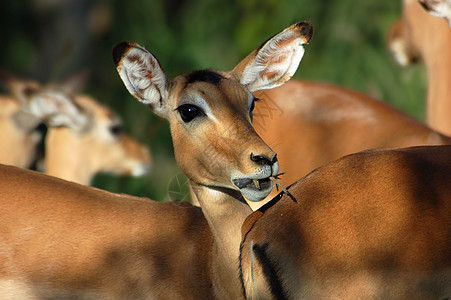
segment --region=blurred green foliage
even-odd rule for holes
[[[153,153],[154,165],[149,175],[141,178],[121,178],[105,175],[98,176],[95,181],[96,186],[117,192],[121,192],[150,197],[157,200],[164,200],[176,175],[180,173],[173,158],[173,151],[167,122],[156,117],[146,108],[129,95],[116,72],[111,57],[112,46],[119,41],[126,40],[137,42],[154,53],[170,78],[195,69],[210,68],[229,70],[242,58],[268,38],[296,21],[309,20],[315,26],[315,33],[295,77],[303,80],[324,81],[364,92],[393,105],[420,120],[424,119],[424,103],[426,88],[426,75],[422,64],[404,69],[396,65],[386,49],[385,40],[389,28],[401,15],[401,1],[357,0],[179,0],[20,0],[16,1],[2,1],[0,5],[0,24],[2,41],[0,45],[0,67],[22,77],[34,78],[44,82],[58,79],[83,69],[90,68],[92,76],[83,92],[93,95],[100,101],[109,105],[123,117],[126,130],[139,140],[148,144]]]

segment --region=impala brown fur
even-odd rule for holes
[[[159,203],[146,198],[140,198],[122,194],[115,194],[10,166],[0,165],[0,194],[2,199],[0,225],[0,298],[23,300],[28,299],[178,299],[209,299],[213,297],[208,270],[211,233],[200,209],[184,203]]]

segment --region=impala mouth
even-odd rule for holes
[[[248,188],[253,188],[259,190],[265,189],[265,187],[268,187],[271,183],[271,181],[268,176],[268,178],[258,179],[251,179],[245,178],[247,179],[241,179],[233,180],[233,182],[239,189]]]
[[[260,201],[264,199],[271,191],[273,187],[273,183],[268,176],[267,178],[255,179],[248,178],[236,179],[232,180],[233,184],[238,188],[245,198],[251,201]]]

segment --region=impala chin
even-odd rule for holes
[[[250,201],[255,202],[261,201],[269,195],[273,188],[273,183],[268,176],[267,178],[255,179],[246,178],[233,180],[233,183],[237,186],[239,190],[246,199]]]
[[[273,166],[264,166],[260,172],[250,175],[246,175],[232,176],[232,182],[238,189],[246,199],[250,201],[255,202],[261,201],[267,197],[273,189],[274,185],[270,177],[276,176],[279,170],[277,161]]]

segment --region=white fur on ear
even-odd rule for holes
[[[304,49],[302,45],[308,43],[312,35],[312,25],[307,22],[301,22],[286,29],[269,40],[258,49],[254,60],[244,68],[240,78],[240,82],[247,87],[252,92],[263,89],[270,89],[281,85],[290,79],[295,73],[304,54]]]
[[[136,44],[127,42],[123,42],[116,45],[113,50],[113,56],[118,72],[128,91],[141,102],[148,105],[157,113],[164,114],[164,101],[168,96],[168,88],[167,79],[157,59],[149,52],[144,48]]]
[[[21,108],[22,113],[15,116],[16,120],[22,123],[23,116],[30,118],[30,116],[37,118],[30,123],[33,124],[38,120],[45,123],[49,126],[56,127],[63,126],[71,128],[78,131],[82,131],[90,124],[91,116],[74,102],[74,98],[71,96],[71,92],[75,92],[74,88],[79,88],[84,82],[88,74],[86,71],[79,73],[60,83],[55,83],[49,86],[44,87],[34,80],[25,80],[17,78],[5,72],[0,70],[0,79],[4,80],[11,94],[18,102]]]
[[[46,123],[47,125],[56,127],[61,126],[69,127],[77,131],[81,131],[87,127],[90,120],[90,116],[76,104],[72,98],[64,93],[53,91],[45,91],[32,96],[28,102],[28,107],[24,110],[29,112]]]

